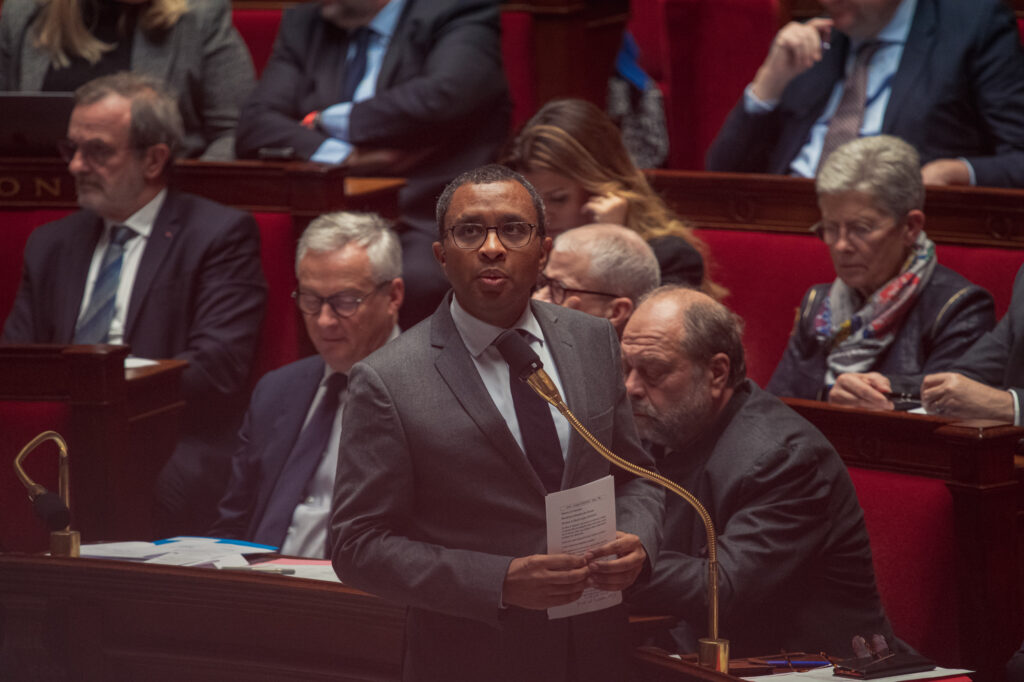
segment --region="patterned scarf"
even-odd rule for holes
[[[899,274],[873,293],[864,303],[860,304],[861,296],[839,278],[832,283],[829,294],[814,321],[816,337],[829,349],[825,382],[830,390],[839,374],[846,372],[864,372],[872,369],[880,356],[891,344],[905,317],[931,278],[936,262],[934,243],[921,231]]]

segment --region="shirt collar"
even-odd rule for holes
[[[905,43],[910,31],[918,0],[902,0],[891,20],[876,36],[875,40],[885,43]]]
[[[154,198],[122,222],[117,222],[104,219],[104,223],[107,229],[116,224],[124,225],[130,228],[137,234],[147,238],[151,235],[156,218],[165,200],[167,193],[167,189],[165,188],[160,190]]]
[[[468,313],[458,302],[457,296],[453,295],[450,309],[453,321],[467,349],[473,357],[478,357],[494,343],[495,339],[506,329],[485,322]],[[542,343],[544,339],[542,330],[528,303],[519,319],[510,328],[525,330]]]
[[[319,385],[322,386],[326,386],[328,378],[336,372],[325,362],[324,365],[324,372]],[[385,343],[387,343],[395,339],[400,335],[401,331],[400,327],[395,323]]]
[[[390,0],[373,18],[373,19],[366,25],[376,33],[389,39],[393,36],[402,12],[406,0]]]

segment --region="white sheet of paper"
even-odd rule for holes
[[[547,524],[548,554],[565,553],[579,555],[615,539],[616,528],[614,478],[609,475],[585,485],[548,494],[545,499]],[[598,590],[590,588],[576,601],[566,605],[548,608],[548,619],[557,619],[604,609],[622,603],[622,592]]]
[[[834,676],[832,667],[828,666],[803,672],[779,673],[773,675],[756,677],[747,677],[743,679],[753,682],[763,682],[768,679],[775,682],[846,682],[850,679]],[[934,670],[879,678],[885,682],[898,682],[914,680],[923,680],[964,675],[973,671],[961,669],[949,669],[937,667]]]

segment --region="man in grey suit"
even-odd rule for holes
[[[608,465],[559,419],[544,423],[553,413],[544,403],[539,418],[520,425],[528,405],[510,380],[508,367],[491,342],[510,327],[522,332],[580,420],[617,454],[645,466],[651,463],[639,444],[620,374],[617,337],[608,321],[529,299],[550,247],[541,198],[521,176],[501,166],[487,166],[457,177],[440,197],[437,210],[440,237],[433,250],[454,290],[431,317],[352,368],[341,442],[331,525],[334,568],[345,583],[409,605],[403,675],[405,680],[550,680],[623,679],[628,657],[625,614],[620,607],[549,621],[545,608],[574,602],[588,585],[604,590],[624,590],[649,566],[657,549],[663,500],[662,492],[642,479],[616,476],[617,539],[582,556],[546,553],[545,493],[588,483],[611,473]],[[560,474],[552,480],[538,450],[552,445]]]

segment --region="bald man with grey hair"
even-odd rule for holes
[[[593,224],[566,231],[556,238],[545,269],[539,280],[534,298],[609,319],[620,336],[639,299],[660,284],[660,271],[657,259],[649,245],[635,232],[622,226],[610,224]]]

